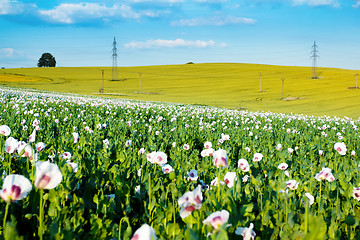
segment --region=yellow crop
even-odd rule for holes
[[[10,86],[24,87],[45,90],[61,92],[142,100],[171,102],[243,109],[254,111],[266,111],[288,113],[300,113],[308,115],[348,116],[354,118],[360,117],[360,89],[355,89],[357,70],[350,70],[331,68],[318,68],[319,79],[311,79],[312,69],[308,67],[276,66],[269,65],[229,63],[207,63],[201,64],[168,65],[135,67],[118,67],[118,81],[112,81],[112,67],[40,68],[0,69],[0,84]],[[102,86],[102,69],[104,73],[104,93],[99,93]],[[261,78],[261,92],[260,89],[260,76]]]

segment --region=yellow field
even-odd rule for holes
[[[0,85],[22,87],[60,92],[102,96],[99,91],[102,87],[102,68],[104,72],[104,96],[130,99],[171,102],[243,109],[254,111],[266,111],[288,113],[302,113],[308,115],[348,116],[354,118],[360,117],[360,89],[356,89],[356,74],[360,71],[330,68],[318,68],[319,79],[311,79],[312,71],[311,67],[296,67],[250,64],[226,63],[208,63],[202,64],[167,65],[161,66],[127,67],[118,67],[118,81],[112,81],[112,67],[43,68],[0,69]],[[282,89],[282,77],[284,81],[284,93]],[[261,92],[260,89],[260,75],[261,77]]]

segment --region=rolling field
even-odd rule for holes
[[[330,68],[317,68],[319,79],[311,79],[313,69],[309,67],[299,67],[229,63],[208,63],[204,64],[192,64],[134,67],[118,67],[118,81],[113,81],[111,67],[42,68],[0,69],[0,84],[5,86],[22,87],[60,92],[101,96],[99,91],[102,87],[102,68],[104,72],[104,96],[140,100],[159,101],[242,109],[253,111],[266,111],[286,113],[296,113],[319,116],[323,115],[356,118],[360,117],[360,108],[357,104],[360,100],[360,90],[355,88],[357,70],[350,70]],[[284,78],[284,100],[282,94],[282,78]],[[261,92],[260,89],[260,75],[261,77]]]

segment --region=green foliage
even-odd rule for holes
[[[40,67],[54,67],[56,66],[56,62],[55,58],[52,54],[48,53],[43,53],[41,57],[39,58],[37,66]]]

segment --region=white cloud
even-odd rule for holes
[[[109,17],[120,18],[124,18],[137,19],[143,16],[152,17],[158,16],[161,12],[145,11],[137,12],[133,11],[131,7],[126,5],[118,5],[116,4],[110,7],[96,3],[89,3],[69,4],[63,3],[51,10],[40,10],[39,12],[41,15],[51,19],[56,22],[70,24],[78,22],[85,22],[89,20],[100,19],[108,19]]]
[[[302,5],[315,6],[319,6],[332,5],[337,7],[340,4],[336,3],[336,0],[292,0],[293,5],[296,6]]]
[[[171,25],[176,26],[207,26],[205,25],[214,26],[219,26],[233,24],[237,24],[241,23],[246,24],[252,24],[256,23],[256,20],[249,18],[237,17],[233,17],[230,16],[226,17],[221,17],[201,18],[183,19],[176,21],[172,22]]]
[[[158,2],[173,3],[184,2],[184,0],[155,0],[157,1],[151,0],[131,0],[131,2],[139,3],[144,2]]]
[[[145,48],[164,47],[192,47],[201,48],[217,46],[217,44],[212,40],[207,41],[197,40],[196,41],[180,39],[172,40],[168,40],[159,39],[155,40],[148,40],[144,42],[139,41],[135,41],[125,44],[125,48],[136,48],[141,49]],[[226,43],[220,43],[218,46],[222,47],[226,47]]]
[[[357,0],[357,3],[353,5],[352,6],[352,7],[356,8],[360,7],[360,0]]]
[[[6,56],[7,57],[12,57],[14,55],[15,51],[13,48],[1,48],[0,51],[0,53]]]
[[[0,0],[0,15],[6,15],[19,14],[23,12],[24,10],[24,4],[21,3],[16,1],[4,0]]]
[[[196,2],[205,3],[223,3],[228,1],[226,0],[196,0]]]

